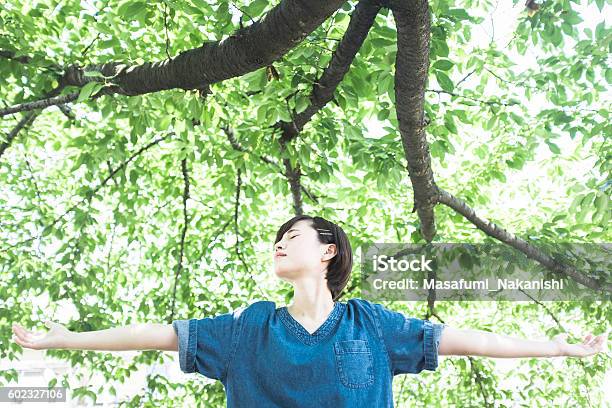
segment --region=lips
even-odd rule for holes
[[[275,257],[282,257],[286,256],[286,254],[278,252],[275,254]]]

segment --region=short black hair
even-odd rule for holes
[[[319,242],[323,244],[336,244],[337,254],[332,258],[328,266],[326,275],[327,281],[327,285],[332,295],[334,302],[339,298],[342,291],[349,281],[352,270],[353,259],[351,246],[347,236],[341,227],[336,224],[321,217],[306,215],[297,215],[286,222],[280,227],[276,234],[274,245],[280,241],[285,233],[296,223],[302,220],[310,220],[312,228],[316,229]]]

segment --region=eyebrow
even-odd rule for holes
[[[294,229],[291,229],[286,232],[287,234],[293,231],[301,232],[300,231],[299,229],[292,228]]]

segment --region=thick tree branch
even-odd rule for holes
[[[320,109],[332,100],[334,92],[348,70],[357,53],[361,47],[369,31],[380,8],[379,4],[371,0],[361,0],[357,5],[351,16],[350,22],[344,35],[333,54],[329,64],[320,77],[314,84],[310,97],[310,104],[303,112],[294,115],[293,122],[279,122],[276,126],[281,128],[283,132],[281,138],[281,142],[288,142],[297,136],[303,128]]]
[[[182,52],[175,58],[133,66],[118,62],[113,62],[85,67],[73,66],[67,68],[61,80],[65,85],[82,86],[89,82],[100,80],[93,77],[86,77],[83,72],[94,71],[101,72],[112,85],[106,91],[128,95],[138,95],[170,89],[196,90],[205,88],[211,84],[242,75],[268,65],[280,58],[297,45],[345,2],[342,0],[283,0],[259,21],[239,30],[229,37],[219,42],[207,42],[200,47]],[[63,96],[62,102],[42,101],[34,108],[40,108],[59,103],[64,103],[76,99],[76,94]],[[21,110],[34,109],[31,105],[17,110],[10,108],[7,112],[15,112]],[[7,114],[0,110],[0,116]]]
[[[553,272],[566,276],[587,287],[596,290],[602,290],[608,292],[612,292],[612,284],[594,279],[583,274],[574,268],[558,261],[543,252],[526,241],[520,238],[500,227],[483,217],[478,216],[472,208],[468,206],[465,202],[442,189],[438,188],[439,194],[437,201],[448,206],[462,215],[477,227],[488,235],[493,237],[524,253],[529,258],[535,260]]]
[[[333,98],[334,92],[348,70],[357,53],[364,41],[381,6],[369,0],[361,0],[357,5],[352,15],[346,31],[333,54],[328,66],[314,85],[311,93],[309,106],[302,113],[292,112],[292,122],[285,122],[281,121],[275,125],[283,131],[279,141],[281,152],[285,152],[287,144],[297,137],[303,128],[320,109]],[[303,202],[301,194],[302,188],[300,182],[301,172],[298,162],[294,169],[289,158],[282,158],[285,169],[285,175],[289,183],[292,197],[294,212],[297,216],[303,214]]]
[[[419,0],[407,2],[397,2],[393,9],[397,30],[397,47],[395,84],[396,108],[402,142],[408,165],[407,167],[413,188],[414,196],[414,204],[413,213],[416,209],[421,224],[420,228],[422,236],[426,241],[431,242],[436,233],[434,214],[433,209],[436,203],[436,187],[431,166],[431,161],[424,123],[424,95],[429,63],[430,14],[427,0]]]

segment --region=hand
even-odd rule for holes
[[[568,333],[562,333],[553,337],[552,342],[558,347],[558,356],[582,357],[586,357],[600,352],[604,349],[608,335],[608,332],[594,337],[591,332],[586,336],[581,344],[568,344],[567,339]]]
[[[51,330],[45,333],[40,332],[34,333],[15,323],[11,326],[14,333],[13,339],[16,343],[25,348],[38,349],[36,350],[43,349],[62,348],[66,337],[73,333],[60,324],[47,320],[44,325]]]

